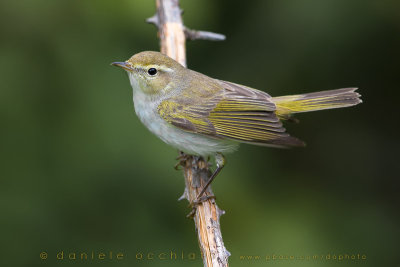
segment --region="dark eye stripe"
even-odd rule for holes
[[[157,74],[157,69],[153,68],[149,68],[148,70],[148,74],[152,76]]]

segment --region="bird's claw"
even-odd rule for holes
[[[208,200],[213,199],[215,200],[217,198],[213,195],[209,196],[208,195],[204,195],[199,198],[198,198],[190,203],[188,207],[191,207],[192,209],[188,215],[185,217],[189,218],[193,218],[196,212],[197,207],[204,202]]]
[[[180,165],[181,166],[185,166],[185,162],[189,159],[190,156],[182,152],[180,152],[180,155],[175,159],[179,161],[175,164],[174,168],[175,170],[179,170]]]

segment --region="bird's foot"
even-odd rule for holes
[[[175,164],[174,168],[175,170],[179,170],[180,168],[180,166],[185,166],[185,162],[189,159],[190,155],[185,154],[184,152],[180,151],[180,155],[175,159],[179,161]]]
[[[192,209],[190,213],[185,217],[189,218],[193,218],[196,212],[197,207],[204,202],[209,201],[207,200],[214,199],[215,201],[216,197],[214,195],[208,196],[209,195],[204,195],[191,202],[189,205]]]

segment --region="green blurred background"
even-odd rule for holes
[[[300,124],[287,126],[291,134],[308,142],[305,149],[282,150],[243,145],[238,152],[227,156],[227,166],[213,185],[220,207],[228,212],[221,219],[224,241],[231,254],[230,266],[399,266],[400,233],[399,228],[399,122],[400,3],[396,0],[333,0],[203,1],[181,0],[185,24],[190,28],[220,32],[228,35],[225,42],[196,41],[187,43],[188,67],[213,77],[243,84],[266,91],[273,96],[357,86],[365,102],[355,108],[299,114]],[[172,169],[178,152],[149,133],[134,114],[131,89],[125,72],[110,66],[111,62],[124,60],[142,50],[159,50],[156,28],[143,22],[155,12],[154,1],[9,0],[0,2],[0,89],[1,147],[0,210],[0,266],[7,266],[198,266],[202,264],[192,221],[185,218],[189,210],[185,201],[177,202],[184,189],[183,174]],[[56,260],[56,253],[61,252],[123,252],[124,260]],[[296,260],[266,261],[265,257],[272,254],[294,256],[366,254],[367,260]],[[185,253],[185,260],[136,260],[136,253],[171,253]],[[260,255],[262,260],[240,260],[243,256]],[[48,252],[48,260],[40,260],[39,253]],[[196,260],[187,260],[187,253],[195,253]]]

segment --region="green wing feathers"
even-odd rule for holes
[[[160,116],[173,125],[183,130],[219,139],[228,139],[257,145],[282,147],[299,146],[305,146],[302,141],[288,134],[282,124],[281,119],[288,119],[292,113],[304,112],[352,106],[361,102],[359,94],[355,92],[356,88],[347,88],[306,94],[276,97],[272,97],[264,92],[229,82],[211,79],[210,83],[214,86],[203,90],[201,86],[193,86],[181,94],[173,96],[161,102],[158,107],[158,112]],[[193,92],[193,88],[203,91],[199,92]],[[193,94],[202,96],[194,99]]]
[[[189,97],[175,96],[161,102],[157,109],[160,116],[173,125],[186,131],[205,135],[211,137],[221,139],[229,139],[258,145],[283,147],[288,146],[302,146],[305,144],[296,138],[290,136],[283,127],[281,122],[275,113],[276,107],[268,94],[251,88],[223,81],[218,81],[220,89],[209,95],[204,95],[200,101],[191,101]]]
[[[211,121],[216,133],[216,136],[223,137],[243,142],[260,145],[285,147],[286,146],[302,146],[305,144],[296,138],[292,137],[288,134],[280,121],[274,113],[275,112],[262,112],[260,111],[250,112],[214,111],[210,113],[209,120]]]
[[[356,93],[357,88],[345,88],[341,89],[317,92],[305,94],[284,96],[278,97],[273,97],[272,100],[276,105],[277,108],[276,113],[280,118],[287,118],[290,114],[297,113],[329,109],[347,107],[351,106],[356,105],[362,102],[360,98],[360,94]]]

